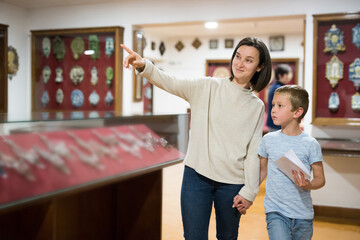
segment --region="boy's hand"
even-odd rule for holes
[[[292,171],[292,172],[296,185],[306,190],[311,190],[312,188],[311,182],[307,179],[305,177],[303,173],[301,171],[300,174],[300,178],[298,172],[295,170]]]

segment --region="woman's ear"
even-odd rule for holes
[[[258,66],[256,71],[259,72],[264,68],[264,64],[262,64],[259,68]]]

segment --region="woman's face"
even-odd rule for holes
[[[264,67],[259,67],[259,51],[254,47],[245,45],[241,45],[238,49],[232,63],[232,69],[236,83],[248,89],[250,81],[253,76],[258,70],[258,72]]]

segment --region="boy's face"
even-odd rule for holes
[[[290,95],[285,93],[275,93],[272,103],[272,105],[271,116],[275,125],[279,125],[281,126],[286,125],[295,119],[295,111],[292,111],[292,106],[290,100]]]

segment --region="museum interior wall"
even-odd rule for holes
[[[19,112],[31,113],[31,38],[30,31],[35,30],[119,26],[124,27],[124,44],[131,47],[133,40],[132,34],[133,26],[152,23],[174,23],[178,22],[246,18],[300,15],[304,15],[306,20],[305,39],[300,35],[287,35],[285,52],[271,54],[273,58],[299,58],[299,79],[312,97],[313,91],[313,50],[314,40],[313,14],[319,14],[353,12],[360,11],[358,0],[346,0],[341,2],[333,0],[291,2],[279,0],[270,1],[254,1],[250,4],[246,1],[169,1],[155,0],[153,1],[127,1],[87,5],[50,8],[26,9],[0,2],[0,23],[9,25],[8,34],[8,44],[16,48],[19,55],[19,71],[8,83],[8,111],[10,115]],[[324,165],[328,180],[328,185],[314,194],[314,205],[331,206],[360,209],[360,157],[341,157],[325,159]],[[215,52],[208,51],[209,38],[201,38],[202,46],[196,50],[190,45],[194,38],[180,39],[187,45],[180,53],[173,47],[179,39],[175,38],[159,39],[155,36],[147,36],[149,40],[158,43],[163,40],[168,47],[163,56],[150,52],[148,44],[144,54],[152,58],[158,66],[172,73],[186,77],[205,74],[205,64],[207,59],[225,59],[231,56],[232,50],[220,46]],[[318,138],[343,138],[348,139],[359,138],[360,134],[359,125],[353,126],[312,126],[312,108],[311,103],[304,124],[305,131]],[[172,112],[185,113],[188,107],[187,103],[165,93],[158,89],[154,89],[154,111],[161,113]],[[143,103],[133,101],[132,71],[124,70],[122,76],[123,80],[122,93],[122,108],[124,113],[140,113],[143,109]],[[238,36],[234,28],[234,36],[229,36],[237,42],[244,36]],[[260,36],[267,43],[269,35]],[[336,195],[346,196],[333,201]],[[301,44],[304,40],[305,50]]]

